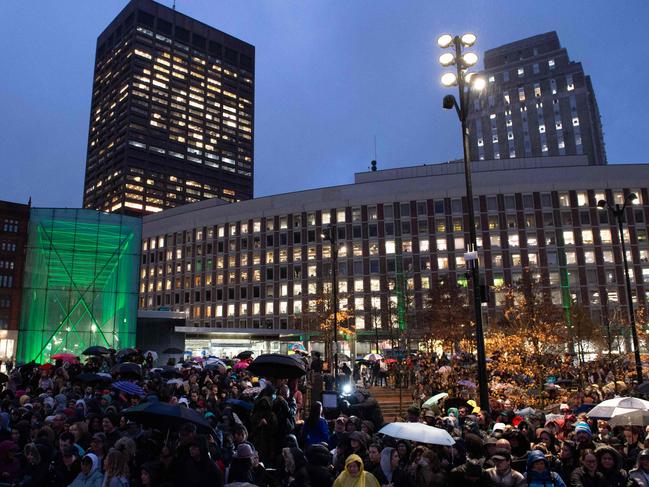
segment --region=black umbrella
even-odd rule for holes
[[[286,378],[288,379],[301,377],[306,374],[306,369],[302,362],[295,359],[291,356],[279,354],[263,354],[256,358],[247,369],[250,373],[261,376],[277,378]]]
[[[196,411],[184,406],[167,404],[160,402],[155,398],[150,397],[147,402],[142,403],[136,406],[123,410],[124,416],[135,421],[135,422],[161,429],[176,429],[189,422],[195,424],[200,432],[210,433],[212,430],[206,419]]]
[[[182,377],[182,373],[176,368],[172,366],[163,366],[159,372],[162,377],[167,378],[173,378]]]
[[[131,348],[126,348],[118,351],[116,355],[117,360],[122,360],[127,358],[128,357],[136,354],[139,353],[137,349]]]
[[[142,376],[142,371],[140,365],[135,363],[129,362],[123,362],[125,363],[118,364],[112,368],[111,372],[119,375],[125,378],[134,378],[138,379]]]
[[[102,375],[95,373],[89,372],[80,373],[76,378],[78,381],[91,383],[94,382],[111,382],[112,380],[111,376]]]
[[[183,354],[184,351],[176,347],[170,347],[163,350],[162,353],[167,354]]]
[[[81,352],[84,354],[82,355],[96,356],[105,355],[109,354],[109,350],[105,347],[101,346],[92,346]]]
[[[245,351],[240,353],[235,357],[242,360],[250,358],[254,353],[253,351]]]
[[[2,373],[0,373],[0,384],[8,382],[9,378],[6,374]]]

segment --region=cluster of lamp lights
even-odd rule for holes
[[[448,88],[458,84],[458,75],[462,76],[467,84],[477,91],[481,91],[486,85],[484,78],[478,77],[474,78],[474,73],[468,73],[468,68],[477,64],[478,60],[477,54],[470,52],[461,53],[462,47],[468,48],[474,45],[477,39],[476,35],[471,33],[467,33],[460,36],[453,37],[449,34],[444,34],[438,38],[437,42],[439,47],[443,49],[447,49],[453,47],[455,52],[445,52],[439,56],[439,63],[444,67],[458,65],[458,74],[451,72],[444,73],[441,78],[441,83]]]

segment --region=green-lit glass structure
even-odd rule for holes
[[[78,355],[88,346],[95,345],[117,348],[134,347],[136,325],[141,233],[141,220],[137,218],[83,209],[31,209],[17,360],[24,362],[35,361],[40,363],[48,361],[53,354],[70,353]]]

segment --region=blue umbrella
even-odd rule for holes
[[[225,403],[232,406],[238,406],[246,410],[251,411],[253,408],[253,404],[249,402],[237,399],[229,399],[225,401]]]
[[[468,380],[461,380],[457,382],[458,385],[469,388],[476,388],[476,384]]]
[[[144,391],[141,387],[134,383],[126,381],[117,381],[112,384],[113,388],[121,391],[127,394],[142,397],[145,395]]]

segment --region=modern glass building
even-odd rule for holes
[[[134,346],[136,325],[138,270],[140,254],[141,221],[137,218],[82,209],[39,209],[31,209],[29,226],[17,360],[23,362],[36,361],[42,363],[58,352],[80,354],[87,346],[96,345],[117,348]]]

